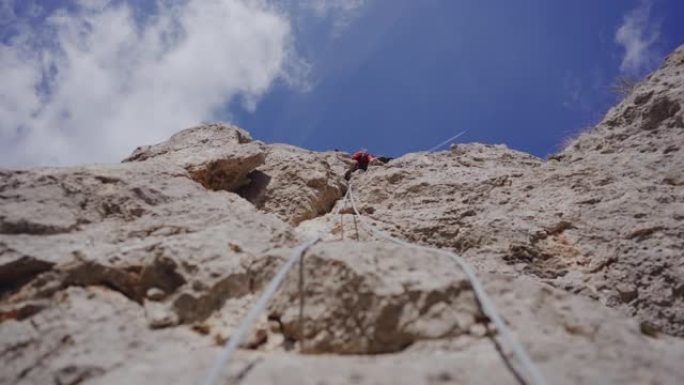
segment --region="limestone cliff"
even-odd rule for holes
[[[476,302],[470,282],[450,259],[384,242],[355,227],[349,206],[340,201],[349,186],[342,176],[346,165],[342,152],[317,153],[286,145],[271,145],[252,140],[246,130],[213,123],[183,130],[163,143],[139,148],[120,165],[0,171],[0,384],[197,384],[221,347],[294,245],[332,226],[321,241],[306,253],[303,268],[304,309],[300,320],[300,282],[297,272],[292,272],[226,372],[226,384],[518,384],[496,344],[496,334]],[[499,310],[550,384],[681,384],[684,377],[684,172],[684,47],[670,55],[662,68],[642,81],[626,99],[609,111],[604,120],[547,161],[497,145],[459,144],[444,152],[409,154],[351,178],[360,210],[373,225],[407,241],[454,250],[473,264]],[[343,215],[329,214],[337,204]]]

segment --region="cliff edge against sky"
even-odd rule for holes
[[[496,334],[478,306],[469,281],[450,259],[389,244],[355,228],[350,207],[341,201],[349,186],[344,179],[345,153],[314,152],[291,146],[256,142],[242,129],[218,123],[182,130],[163,143],[139,148],[121,164],[0,171],[0,384],[198,384],[220,349],[292,248],[316,233],[332,228],[304,257],[304,309],[300,320],[299,276],[292,272],[226,372],[226,383],[255,384],[518,384],[496,344]],[[447,151],[411,153],[352,177],[360,210],[374,226],[410,242],[454,250],[473,265],[500,312],[550,384],[680,384],[684,375],[684,175],[684,46],[669,56],[662,68],[646,78],[595,127],[579,136],[563,151],[546,161],[499,145],[459,144]],[[338,207],[343,215],[329,214]]]

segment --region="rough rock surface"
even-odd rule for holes
[[[174,164],[185,168],[193,179],[209,189],[233,191],[251,182],[246,176],[265,161],[265,148],[261,142],[252,142],[250,134],[239,128],[222,124],[209,124],[183,130],[172,136],[169,140],[156,145],[139,147],[123,162],[135,162],[151,160],[162,161],[168,164]]]
[[[315,218],[328,212],[338,199],[342,197],[347,189],[343,177],[345,162],[341,159],[342,154],[332,152],[326,153],[316,153],[293,146],[281,144],[267,145],[266,159],[265,164],[259,167],[248,176],[252,182],[237,192],[263,211],[276,214],[283,220],[292,224],[296,225],[305,220]]]
[[[409,250],[377,239],[356,225],[350,209],[339,201],[348,187],[341,177],[346,165],[339,152],[316,153],[284,145],[268,145],[252,140],[244,130],[216,123],[183,130],[162,144],[140,148],[121,165],[0,171],[0,380],[0,384],[197,384],[248,309],[295,245],[324,230],[324,240],[307,251],[301,270],[293,270],[225,373],[225,383],[258,384],[518,384],[509,354],[498,350],[498,333],[480,311],[469,282],[451,259],[426,251]],[[581,135],[565,150],[546,161],[500,146],[476,144],[458,145],[446,152],[410,154],[352,177],[352,186],[361,210],[374,226],[410,241],[456,250],[474,265],[494,303],[550,384],[680,384],[684,374],[684,278],[683,187],[684,153],[684,47],[670,56],[662,69],[647,78],[595,128]],[[326,214],[338,202],[342,215]]]
[[[281,246],[287,247],[294,243],[295,237],[291,229],[276,218],[260,214],[252,205],[233,193],[209,191],[193,181],[184,169],[152,162],[106,166],[4,172],[2,176],[2,211],[0,215],[0,274],[3,278],[2,294],[7,303],[21,303],[23,299],[48,297],[58,291],[70,286],[104,285],[120,292],[135,302],[142,303],[148,295],[166,298],[177,322],[188,322],[207,317],[225,298],[251,291],[249,267],[250,259]]]
[[[346,166],[343,153],[335,152],[318,153],[289,145],[281,144],[266,145],[258,141],[253,141],[249,133],[237,127],[223,124],[209,124],[182,130],[166,141],[155,145],[138,147],[124,162],[156,161],[179,166],[185,168],[193,179],[209,189],[236,192],[264,212],[273,213],[283,220],[293,225],[326,213],[345,192],[346,186],[343,176]]]
[[[664,67],[641,82],[621,104],[609,111],[604,121],[572,142],[566,150],[546,161],[500,146],[473,144],[456,145],[446,152],[409,154],[381,168],[373,168],[354,179],[362,210],[377,220],[385,228],[406,239],[457,250],[486,270],[527,273],[574,293],[582,293],[637,317],[644,325],[667,333],[684,336],[684,150],[684,48],[669,56]]]
[[[481,316],[465,275],[453,269],[452,261],[430,255],[422,255],[395,245],[347,241],[315,246],[307,255],[305,266],[306,290],[304,294],[306,309],[304,324],[305,351],[313,353],[370,354],[400,351],[419,340],[436,339],[467,334]],[[293,339],[301,338],[298,306],[300,295],[297,280],[293,279],[286,285],[285,294],[275,300],[271,310],[273,316],[279,319],[285,335]]]

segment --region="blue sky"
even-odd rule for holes
[[[596,122],[616,99],[607,88],[619,73],[625,49],[616,43],[614,37],[626,14],[641,5],[639,1],[550,1],[546,0],[482,1],[399,0],[376,2],[340,36],[314,54],[319,82],[311,92],[301,94],[278,86],[262,100],[254,112],[238,111],[236,121],[266,141],[283,141],[319,150],[337,147],[351,151],[362,146],[379,153],[395,155],[429,148],[463,129],[469,132],[458,140],[466,142],[505,143],[510,147],[543,156],[556,151],[563,139]],[[665,54],[684,42],[684,1],[654,1],[650,20],[652,26],[661,25],[659,37],[653,48],[657,59],[629,76],[640,76],[654,68]]]
[[[228,120],[248,129],[257,140],[290,143],[315,150],[338,149],[352,151],[364,147],[375,153],[395,156],[426,149],[463,130],[468,130],[459,142],[501,143],[542,157],[559,150],[561,141],[596,123],[617,98],[608,89],[617,76],[640,77],[658,67],[665,55],[684,42],[684,1],[670,0],[589,1],[507,0],[158,0],[141,2],[129,0],[0,0],[0,166],[66,165],[87,162],[114,162],[126,156],[135,146],[161,141],[180,129],[205,121]]]

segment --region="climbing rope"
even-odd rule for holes
[[[381,238],[409,248],[424,250],[435,252],[448,257],[455,261],[464,273],[470,282],[474,292],[483,312],[494,324],[502,339],[511,351],[524,370],[526,375],[527,381],[530,385],[545,385],[546,383],[540,372],[529,357],[521,344],[515,339],[507,326],[500,316],[495,306],[485,291],[473,268],[461,257],[448,251],[430,247],[414,244],[395,238],[383,231],[366,224],[365,219],[360,213],[357,208],[353,192],[352,182],[350,180],[348,190],[349,200],[352,206],[353,211],[358,218],[361,225],[367,232],[375,234]]]
[[[451,142],[461,136],[467,132],[467,130],[465,130],[461,132],[444,141],[433,147],[426,151],[428,152],[432,152]]]
[[[450,257],[455,261],[467,276],[484,314],[490,319],[497,329],[503,340],[524,369],[529,385],[546,385],[544,379],[523,348],[514,338],[485,291],[471,266],[459,256],[450,252],[425,246],[412,244],[393,237],[383,231],[366,224],[365,219],[358,210],[353,193],[352,183],[350,181],[348,189],[342,201],[337,206],[332,218],[339,213],[340,209],[349,200],[353,210],[361,225],[365,230],[389,241],[410,248],[426,250]],[[316,237],[297,246],[277,273],[271,280],[262,294],[243,320],[236,331],[227,342],[203,380],[202,385],[215,385],[241,343],[257,318],[264,310],[290,271],[308,249],[321,240],[324,232],[331,231],[329,226],[325,231],[321,231]]]
[[[234,334],[232,334],[223,349],[217,357],[214,364],[207,373],[202,383],[204,385],[215,385],[222,373],[229,363],[240,344],[243,340],[257,318],[264,310],[271,299],[286,277],[289,272],[298,261],[300,261],[304,253],[312,246],[321,240],[324,233],[330,231],[330,227],[326,227],[324,231],[319,232],[317,236],[312,239],[297,246],[292,252],[285,263],[271,280],[258,300],[245,317]],[[344,204],[350,193],[348,189],[341,203]],[[335,211],[333,218],[339,211],[342,205],[340,204]]]

